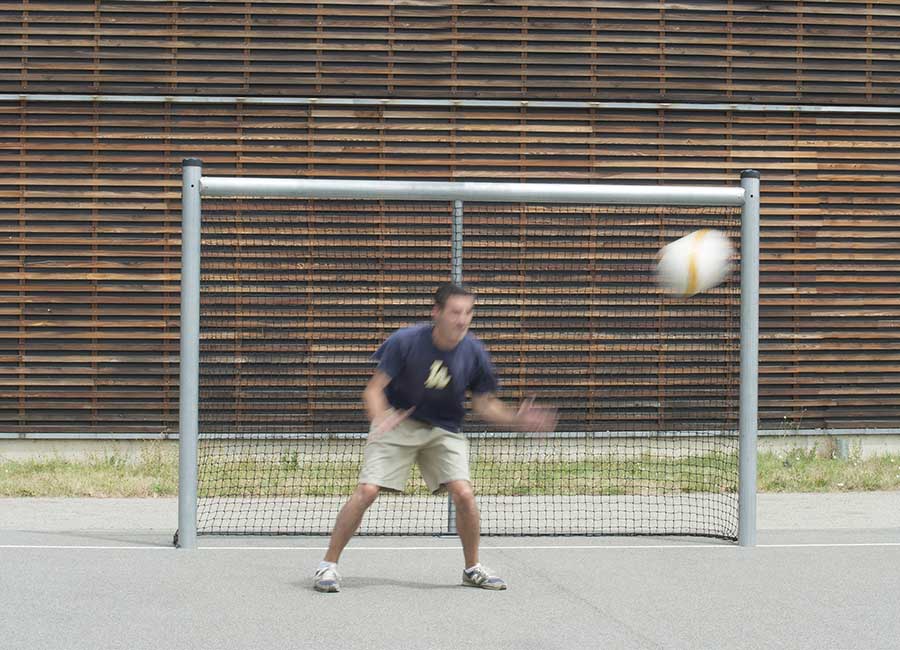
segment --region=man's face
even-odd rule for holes
[[[433,309],[432,316],[438,335],[446,342],[456,344],[466,335],[474,314],[474,297],[465,295],[453,295],[448,298],[442,310],[436,305]]]

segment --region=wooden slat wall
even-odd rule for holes
[[[563,1],[459,2],[37,2],[0,2],[0,93],[395,98],[397,105],[282,104],[0,100],[0,292],[0,432],[153,433],[177,429],[178,285],[181,157],[201,156],[209,174],[595,182],[732,183],[747,166],[764,172],[760,414],[766,427],[894,427],[900,422],[900,305],[898,132],[900,113],[828,111],[828,105],[895,106],[900,69],[900,2],[675,3]],[[788,103],[821,105],[820,112],[402,105],[402,99],[427,98]]]
[[[454,1],[426,0],[219,2],[43,2],[0,2],[0,61],[7,72],[0,82],[0,92],[303,96],[416,97],[772,102],[820,104],[895,104],[900,66],[900,2],[832,1],[618,2],[587,0]]]
[[[763,173],[761,417],[765,426],[894,426],[900,414],[900,299],[898,160],[900,149],[891,146],[900,116],[834,113],[769,113],[535,108],[282,106],[13,102],[0,105],[0,128],[7,136],[0,146],[0,228],[3,232],[0,285],[5,305],[0,323],[2,401],[0,430],[12,431],[156,432],[176,428],[180,160],[187,155],[201,155],[209,175],[251,175],[597,182],[734,183],[741,169],[755,166]]]

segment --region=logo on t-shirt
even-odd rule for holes
[[[433,389],[444,389],[451,382],[451,377],[447,369],[443,365],[443,361],[437,360],[431,364],[429,375],[424,384],[426,388]]]

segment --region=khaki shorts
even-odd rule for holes
[[[470,480],[468,457],[468,442],[463,434],[449,431],[411,418],[407,418],[373,442],[367,442],[364,452],[364,459],[358,483],[374,484],[389,490],[404,491],[413,462],[418,464],[424,481],[431,492],[437,494],[447,482],[458,480]]]

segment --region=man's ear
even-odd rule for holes
[[[440,312],[440,308],[437,304],[432,307],[431,315],[432,319],[436,318]]]

